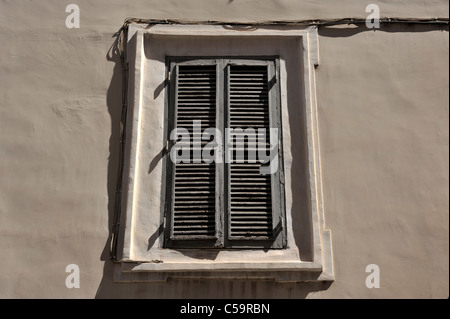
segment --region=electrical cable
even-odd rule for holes
[[[241,26],[330,26],[350,24],[358,25],[366,23],[366,19],[358,18],[319,19],[297,20],[274,20],[266,21],[244,22],[232,22],[209,20],[203,21],[171,19],[152,19],[130,18],[126,18],[123,26],[127,26],[132,23],[145,24],[150,25],[163,24],[186,25],[218,25]],[[422,24],[445,25],[449,25],[449,18],[410,18],[388,17],[385,17],[378,19],[380,23],[387,24]]]

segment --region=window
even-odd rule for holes
[[[166,247],[190,248],[284,248],[286,244],[284,209],[284,198],[281,151],[281,122],[279,88],[277,81],[278,60],[272,57],[234,59],[226,58],[168,58],[169,88],[170,151],[168,158],[166,224]]]
[[[333,280],[331,233],[326,227],[322,199],[321,174],[315,89],[315,66],[319,64],[317,29],[313,27],[245,28],[222,25],[191,25],[130,23],[128,27],[125,53],[126,109],[120,215],[116,235],[117,254],[114,279],[121,282],[164,282],[169,278],[188,278],[274,280],[278,282],[320,281]],[[266,129],[265,134],[257,129]]]

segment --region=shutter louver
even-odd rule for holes
[[[236,139],[233,139],[233,161],[229,164],[230,180],[229,189],[230,193],[229,208],[229,229],[230,239],[270,239],[273,235],[271,183],[271,175],[260,175],[261,162],[252,163],[248,162],[248,149],[247,138],[248,134],[244,133],[245,137],[244,151],[245,157],[243,163],[236,163]],[[257,140],[258,128],[266,128],[266,150],[269,151],[270,143],[268,76],[267,66],[247,66],[230,65],[228,82],[229,92],[229,128],[240,128],[244,130],[248,128],[253,128],[255,132],[254,136]]]
[[[201,133],[193,134],[193,120],[201,120],[201,127],[199,132],[203,132],[207,127],[215,127],[216,123],[216,65],[194,65],[184,66],[180,65],[178,70],[176,98],[176,127],[188,129],[190,136],[190,163],[175,163],[173,211],[173,239],[202,239],[213,238],[216,232],[215,221],[216,212],[215,193],[215,163],[196,163],[192,162],[193,156],[194,138],[201,138]],[[210,141],[201,141],[202,147]]]

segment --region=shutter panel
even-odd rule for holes
[[[236,139],[232,140],[233,160],[229,165],[229,239],[249,239],[260,240],[273,238],[272,204],[271,175],[260,175],[261,164],[257,159],[256,163],[250,163],[247,156],[248,152],[247,138],[244,147],[245,158],[243,163],[236,163]],[[251,136],[257,137],[258,128],[266,128],[266,147],[268,151],[270,146],[269,104],[268,69],[267,65],[230,65],[228,82],[229,128],[240,128],[244,130],[248,128],[254,128],[256,134]]]
[[[199,132],[203,132],[207,127],[216,127],[216,84],[217,78],[215,65],[178,65],[177,84],[175,94],[176,114],[175,127],[188,129],[190,136],[190,163],[182,163],[174,164],[173,186],[172,231],[172,239],[203,239],[214,238],[216,233],[216,190],[215,163],[193,163],[193,138],[201,138],[201,133],[193,134],[193,120],[201,120],[201,128]],[[210,141],[201,141],[202,147]]]

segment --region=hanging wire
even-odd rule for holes
[[[122,105],[120,125],[120,141],[119,158],[117,182],[116,187],[114,211],[111,235],[110,248],[110,260],[117,261],[117,243],[119,231],[122,200],[122,183],[123,171],[125,148],[126,132],[125,128],[127,112],[127,95],[128,73],[128,64],[126,60],[126,41],[128,28],[128,24],[124,24],[118,32],[117,39],[117,51],[120,59],[122,74]]]

